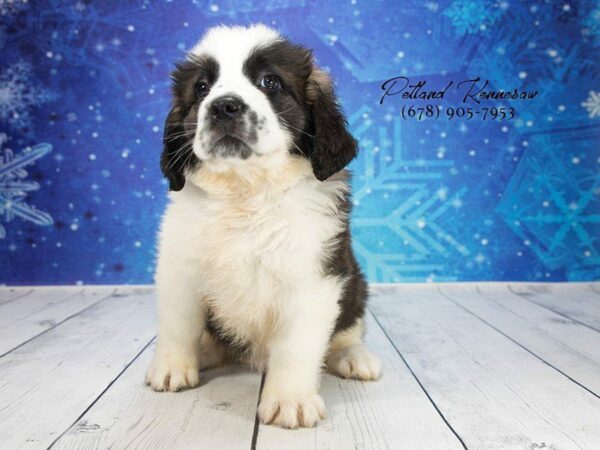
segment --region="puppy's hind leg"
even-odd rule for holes
[[[344,330],[337,332],[333,337],[330,344],[326,360],[326,365],[328,372],[343,378],[347,378],[363,380],[375,380],[380,376],[381,368],[380,360],[368,350],[363,342],[363,320],[358,318],[354,325]]]
[[[200,350],[199,361],[199,370],[204,370],[220,366],[224,363],[226,356],[226,350],[223,345],[216,341],[212,335],[207,331],[205,331],[201,338],[199,352]]]

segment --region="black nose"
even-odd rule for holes
[[[243,112],[245,105],[239,98],[231,96],[225,96],[217,98],[213,101],[210,107],[210,111],[213,117],[220,119],[232,119],[234,118]]]

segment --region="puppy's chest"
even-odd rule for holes
[[[200,288],[211,312],[214,322],[224,333],[235,341],[246,343],[260,353],[275,324],[291,313],[290,296],[296,289],[314,285],[319,282],[327,244],[340,232],[343,222],[335,207],[338,198],[329,196],[325,193],[298,190],[266,199],[248,199],[234,202],[206,204],[207,215],[202,227],[202,245],[199,269]]]
[[[245,288],[255,287],[261,283],[275,283],[297,278],[302,272],[308,273],[320,264],[326,245],[341,230],[342,222],[335,208],[336,199],[323,192],[299,188],[279,195],[235,200],[207,201],[205,219],[201,224],[200,263],[205,274],[210,273],[214,275],[213,280],[219,280]]]

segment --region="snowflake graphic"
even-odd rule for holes
[[[22,11],[28,6],[28,0],[0,0],[0,16],[4,16]]]
[[[594,91],[590,91],[588,99],[580,104],[587,109],[589,113],[589,118],[593,118],[600,115],[600,93]]]
[[[16,157],[10,149],[5,148],[0,156],[0,219],[8,223],[17,217],[40,226],[53,225],[53,220],[50,215],[37,209],[25,201],[29,192],[38,190],[40,186],[37,182],[24,180],[28,174],[25,167],[52,151],[52,145],[43,143],[25,149]],[[0,224],[0,238],[6,238],[6,229]],[[7,138],[6,134],[0,134],[0,147],[6,142]]]
[[[600,267],[600,220],[599,209],[600,177],[593,168],[574,162],[579,160],[572,155],[594,153],[596,137],[573,139],[569,132],[564,133],[542,134],[531,137],[529,150],[521,160],[497,207],[498,212],[517,236],[534,252],[547,268],[554,270],[562,269],[569,270],[578,267],[580,272],[592,273]]]
[[[384,282],[415,281],[426,279],[445,281],[453,279],[453,275],[448,275],[448,262],[454,258],[468,256],[471,251],[454,236],[455,230],[447,229],[444,223],[444,215],[447,211],[460,205],[467,189],[463,187],[452,193],[439,187],[443,169],[453,166],[452,160],[429,160],[408,158],[401,142],[402,126],[401,120],[398,116],[382,124],[369,118],[373,110],[365,104],[349,117],[349,125],[361,144],[360,163],[364,165],[364,174],[355,178],[353,196],[355,216],[352,223],[354,234],[353,246],[364,264],[368,279]],[[371,209],[373,202],[368,198],[375,195],[388,199],[389,208]],[[374,235],[380,239],[379,243],[371,242]],[[384,239],[389,244],[381,244]]]
[[[453,25],[458,35],[474,34],[479,32],[488,30],[499,18],[505,8],[505,4],[498,5],[496,2],[475,0],[455,0],[442,14],[451,19]]]
[[[20,61],[9,66],[0,73],[0,122],[5,122],[17,130],[22,130],[31,126],[31,120],[30,111],[32,107],[46,103],[55,99],[55,94],[39,86],[31,80],[32,65],[24,61]]]

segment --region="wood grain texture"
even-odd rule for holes
[[[519,284],[504,286],[499,286],[500,290],[507,289],[525,300],[549,309],[570,319],[575,320],[592,328],[600,333],[600,295],[597,294],[600,289],[600,283],[582,284],[584,283],[577,283],[575,284]],[[483,285],[487,290],[491,287]]]
[[[55,445],[54,449],[93,449],[116,448],[145,449],[249,449],[252,438],[261,379],[260,375],[240,366],[229,366],[203,372],[201,386],[195,389],[174,393],[158,393],[143,385],[144,376],[154,349],[149,347],[115,383],[111,388]]]
[[[599,387],[599,314],[600,284],[561,284],[471,284],[374,286],[371,308],[374,315],[367,315],[367,345],[383,360],[383,375],[379,381],[365,383],[324,375],[322,392],[328,407],[328,418],[316,428],[290,431],[267,426],[254,427],[261,377],[237,365],[204,372],[200,388],[178,393],[154,393],[142,383],[153,348],[150,344],[155,330],[153,288],[114,287],[22,288],[0,288],[0,349],[24,344],[0,358],[0,448],[44,448],[55,442],[53,448],[68,449],[136,448],[143,449],[187,448],[250,449],[255,435],[257,449],[426,448],[462,448],[462,440],[470,448],[517,448],[521,449],[600,448],[600,400],[594,395]]]
[[[471,285],[445,285],[437,289],[446,297],[517,342],[525,348],[558,370],[579,383],[600,398],[600,333],[574,322],[536,304],[526,301],[509,291]],[[574,286],[572,294],[577,295],[577,290],[588,289],[584,286]]]
[[[371,307],[386,331],[429,392],[434,401],[469,448],[597,448],[600,441],[600,400],[542,362],[495,330],[427,286],[408,287],[383,287],[378,289]]]
[[[115,288],[107,288],[99,287],[95,288],[69,287],[54,287],[50,288],[37,289],[30,294],[14,301],[8,302],[0,305],[0,356],[26,341],[54,327],[62,321],[115,292]]]
[[[34,288],[24,287],[2,287],[0,290],[0,305],[2,305],[26,297],[34,292]]]
[[[74,423],[82,412],[101,394],[150,340],[154,333],[154,291],[147,289],[125,289],[38,337],[0,359],[0,434],[4,448],[38,448],[47,446]]]
[[[257,442],[257,449],[384,449],[392,448],[413,449],[461,449],[461,444],[441,418],[392,345],[370,314],[364,319],[367,327],[366,343],[371,350],[382,359],[382,377],[376,382],[364,382],[342,379],[328,374],[323,377],[321,393],[328,407],[328,417],[313,429],[284,430],[272,426],[260,425]]]

